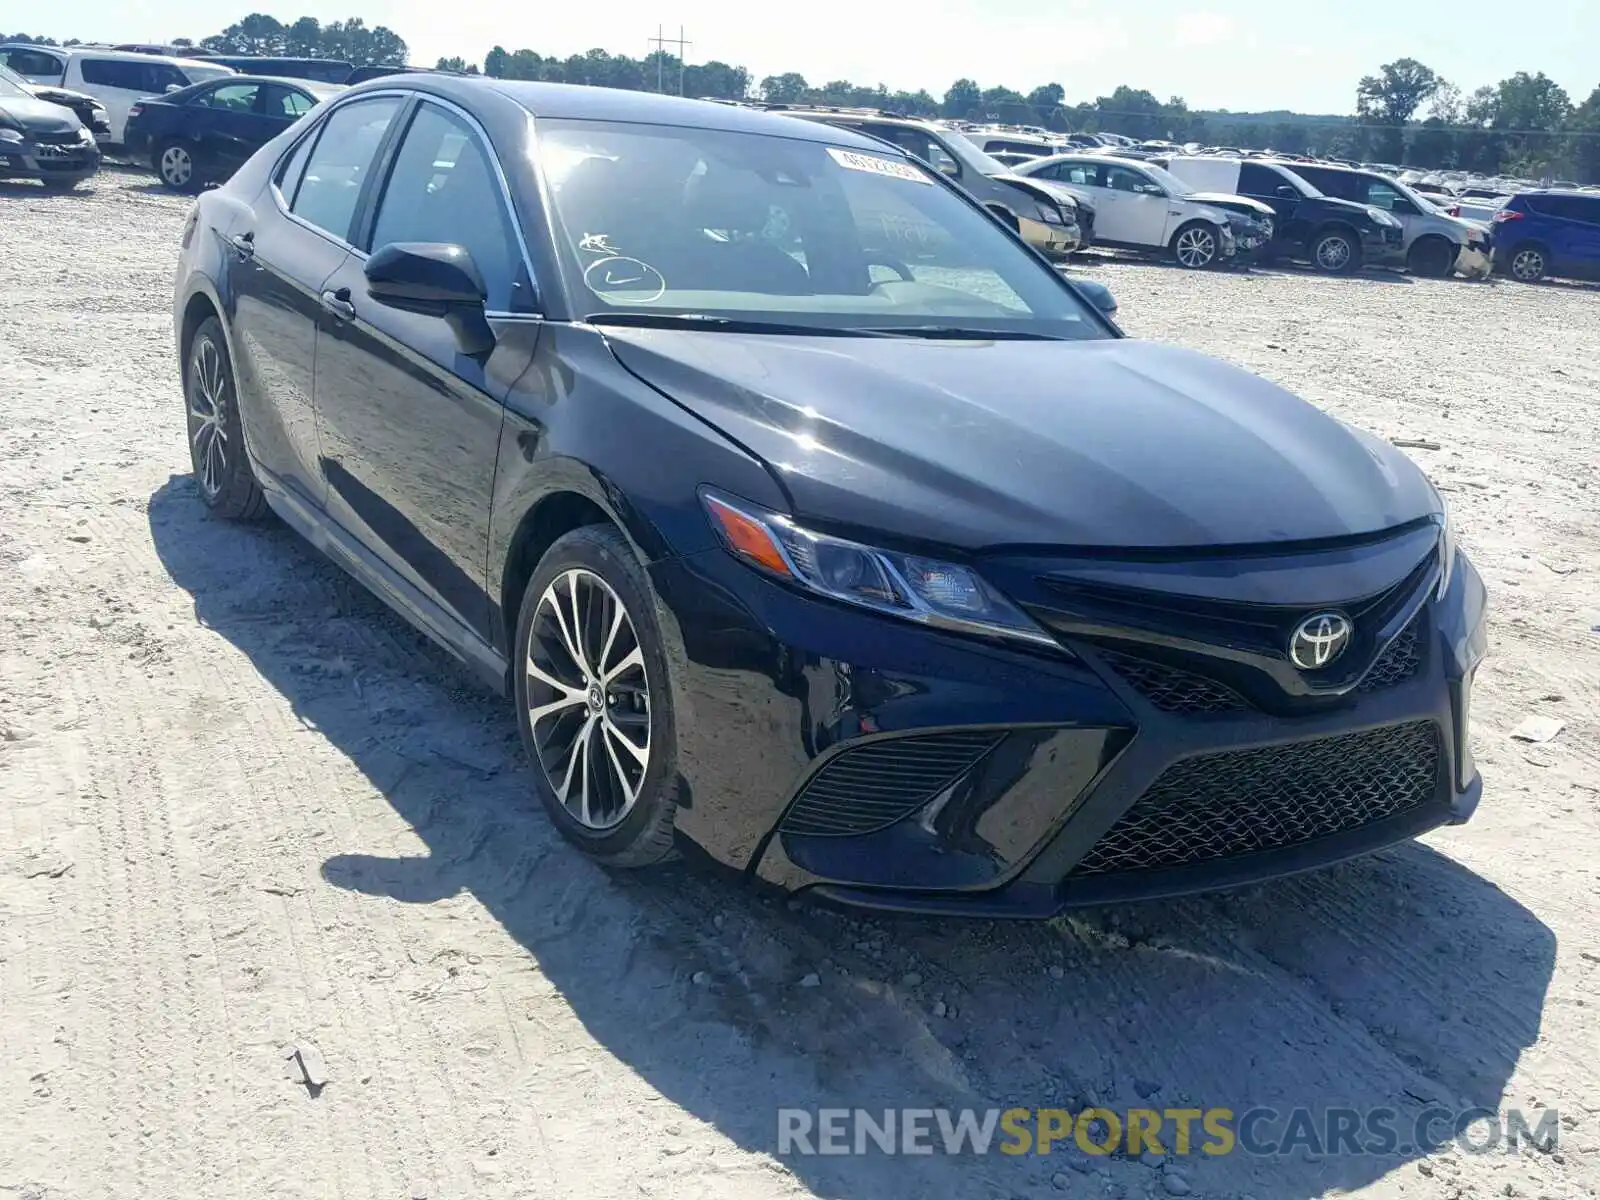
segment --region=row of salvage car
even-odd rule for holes
[[[1165,257],[1190,270],[1295,260],[1328,274],[1350,274],[1366,266],[1397,266],[1425,276],[1483,278],[1493,269],[1488,225],[1450,215],[1395,180],[1347,168],[1269,160],[1181,154],[1149,158],[1126,157],[1110,147],[1055,153],[1042,142],[1040,155],[1029,160],[1011,151],[1003,163],[989,153],[989,143],[1015,148],[1016,136],[992,136],[946,123],[871,110],[762,104],[793,117],[847,127],[892,143],[926,161],[963,186],[1047,256],[1058,259],[1092,246]]]

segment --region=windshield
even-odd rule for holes
[[[1103,326],[1054,271],[931,172],[902,157],[794,138],[693,128],[603,122],[540,120],[537,156],[554,201],[557,244],[570,292],[581,313],[716,317],[827,331],[934,326],[1066,338],[1108,337]]]
[[[8,98],[31,98],[33,94],[26,85],[24,81],[7,67],[0,66],[0,96]]]

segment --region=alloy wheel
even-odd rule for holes
[[[220,491],[227,466],[228,445],[225,419],[230,381],[216,345],[209,337],[198,338],[192,351],[188,401],[189,431],[193,463],[202,489],[208,497],[215,497]]]
[[[1348,266],[1353,251],[1347,239],[1339,235],[1331,235],[1318,242],[1315,252],[1316,262],[1319,267],[1327,271],[1339,271]]]
[[[1179,236],[1176,248],[1176,256],[1183,266],[1194,269],[1201,268],[1209,265],[1215,257],[1216,249],[1216,239],[1211,232],[1203,228],[1192,228],[1183,232]]]
[[[167,147],[162,153],[160,161],[160,172],[164,181],[173,187],[181,189],[187,187],[193,175],[193,159],[188,150],[181,146],[173,145]]]
[[[525,658],[529,722],[540,763],[555,799],[582,827],[597,832],[612,829],[627,817],[640,798],[651,756],[651,704],[643,653],[633,621],[616,591],[596,573],[575,567],[559,574],[542,592],[531,624]]]
[[[1524,281],[1536,281],[1545,275],[1545,263],[1542,253],[1532,248],[1526,248],[1517,252],[1511,261],[1512,274],[1518,279]]]

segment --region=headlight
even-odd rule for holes
[[[0,142],[17,143],[21,143],[24,139],[23,133],[19,130],[7,127],[0,127]]]
[[[1038,206],[1040,220],[1046,223],[1054,225],[1065,225],[1066,221],[1059,207],[1045,202],[1040,202]]]
[[[1439,551],[1441,571],[1436,594],[1440,599],[1446,594],[1451,583],[1457,555],[1456,537],[1453,516],[1447,503],[1435,491],[1441,507],[1439,515],[1435,519],[1440,524]]]
[[[91,142],[94,140],[93,133],[86,127],[81,127],[79,131],[79,138],[80,142]]]
[[[935,627],[1033,643],[1061,650],[1058,643],[966,566],[876,548],[804,529],[787,517],[702,492],[703,506],[726,549],[750,566],[790,584],[834,600]]]

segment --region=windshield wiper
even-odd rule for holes
[[[1068,340],[1057,336],[1036,331],[1015,329],[1001,330],[933,324],[904,325],[871,327],[852,327],[853,331],[874,336],[962,340]]]
[[[735,318],[699,313],[638,312],[603,312],[591,314],[583,319],[589,324],[640,327],[678,328],[732,332],[816,336],[887,336],[875,331],[850,327],[836,327]]]

